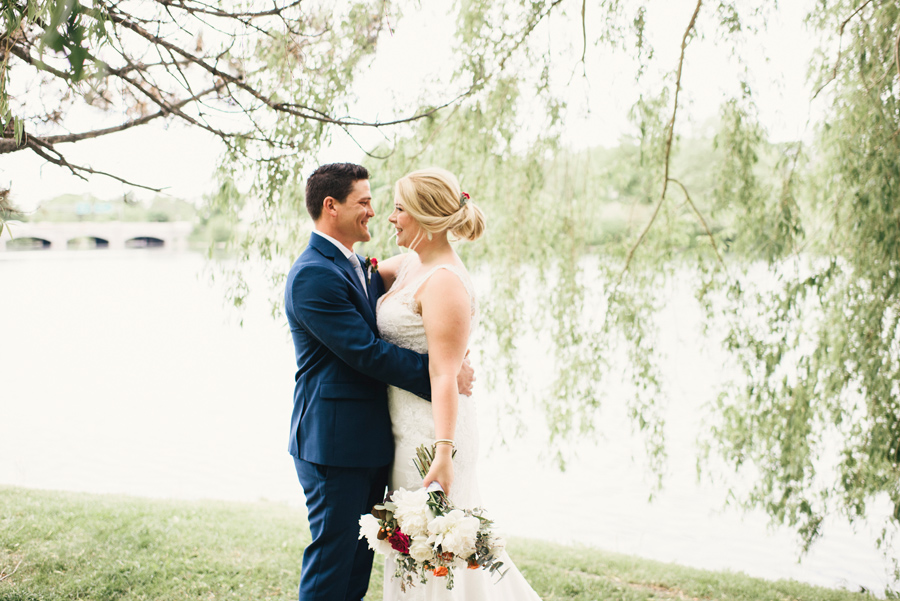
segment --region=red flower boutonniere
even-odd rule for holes
[[[377,258],[367,256],[364,265],[366,269],[367,277],[369,282],[371,281],[371,277],[373,273],[378,271],[378,262]]]

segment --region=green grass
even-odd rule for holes
[[[309,536],[303,510],[274,503],[246,503],[165,501],[0,487],[0,601],[135,600],[296,599],[302,553]],[[709,572],[580,547],[559,546],[537,541],[512,540],[508,549],[520,569],[543,599],[602,600],[699,599],[783,601],[871,599],[863,594],[820,588],[788,581],[771,582],[728,572]],[[376,564],[367,600],[381,600],[382,569]]]

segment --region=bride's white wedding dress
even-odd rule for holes
[[[392,578],[396,564],[389,558],[385,561],[383,601],[527,601],[540,599],[504,552],[502,571],[506,572],[502,578],[485,570],[458,569],[454,571],[454,589],[446,590],[446,577],[430,576],[427,584],[417,583],[403,592],[398,581]],[[382,338],[396,345],[422,353],[427,353],[427,342],[423,322],[414,297],[417,290],[439,269],[445,269],[457,275],[465,286],[471,299],[473,328],[477,317],[477,306],[470,279],[463,269],[449,264],[436,266],[414,281],[406,282],[413,256],[407,256],[401,265],[396,280],[389,293],[379,299],[377,306],[377,325]],[[399,388],[388,387],[389,403],[395,446],[395,458],[391,475],[390,490],[421,488],[422,480],[411,461],[417,446],[433,442],[435,437],[431,403]],[[478,432],[473,398],[460,395],[455,436],[457,452],[454,458],[454,480],[449,497],[456,506],[466,508],[482,506],[476,478],[476,466],[478,451]]]

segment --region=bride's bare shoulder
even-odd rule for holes
[[[417,292],[417,299],[423,310],[422,313],[424,318],[426,313],[449,316],[458,314],[469,314],[471,305],[470,292],[463,279],[465,275],[464,267],[458,270],[445,269],[441,268],[434,271],[421,286]],[[427,311],[430,307],[431,311]]]

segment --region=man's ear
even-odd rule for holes
[[[336,211],[335,206],[337,203],[336,199],[330,196],[326,196],[323,201],[323,213],[327,213],[330,215],[336,215]]]

